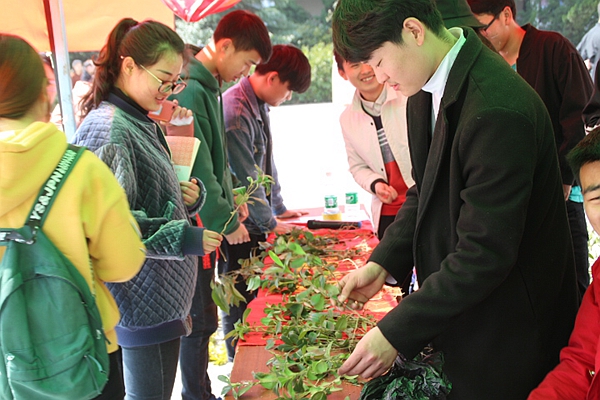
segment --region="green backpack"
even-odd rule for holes
[[[4,361],[0,365],[0,399],[34,400],[65,399],[81,400],[94,398],[100,395],[108,379],[109,360],[101,318],[92,293],[84,278],[68,259],[59,251],[41,229],[54,200],[67,176],[85,149],[69,145],[57,167],[43,186],[24,226],[18,229],[0,229],[0,245],[7,247],[0,264],[0,354]]]

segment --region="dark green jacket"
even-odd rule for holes
[[[430,343],[445,354],[444,369],[453,385],[449,399],[486,400],[524,399],[559,361],[559,350],[567,344],[577,310],[577,292],[572,248],[551,121],[545,106],[534,90],[497,55],[483,46],[471,29],[463,28],[467,39],[449,73],[433,136],[431,130],[431,95],[422,91],[409,98],[407,106],[409,146],[416,185],[409,189],[406,201],[371,257],[398,280],[403,279],[415,265],[421,288],[403,300],[379,322],[380,331],[399,352],[410,358]]]
[[[171,97],[178,100],[180,105],[193,111],[194,119],[194,134],[201,142],[191,175],[200,178],[206,189],[206,200],[199,214],[205,227],[213,231],[221,232],[234,208],[233,203],[232,180],[227,158],[222,106],[219,101],[220,89],[218,81],[194,56],[193,50],[188,49],[190,60],[183,77],[188,86],[180,93]],[[239,227],[237,212],[227,226],[224,234],[230,234]]]

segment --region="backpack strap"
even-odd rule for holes
[[[38,194],[38,198],[34,203],[25,224],[31,229],[0,229],[0,245],[6,246],[10,240],[21,243],[30,244],[34,243],[37,230],[41,228],[52,205],[61,187],[77,161],[86,148],[68,144],[66,151],[46,182],[42,186]]]
[[[38,194],[38,198],[34,203],[30,212],[26,225],[30,226],[34,232],[42,227],[51,207],[67,177],[72,170],[75,164],[86,148],[69,144],[61,159],[48,179],[42,186]]]

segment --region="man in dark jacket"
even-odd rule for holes
[[[583,207],[583,198],[580,188],[575,181],[573,173],[566,160],[566,156],[585,136],[585,130],[582,118],[582,111],[592,94],[593,84],[583,60],[573,45],[563,36],[556,32],[539,30],[528,24],[521,27],[516,21],[516,8],[514,0],[468,0],[472,10],[480,22],[485,25],[480,31],[492,44],[509,65],[534,88],[547,107],[553,126],[571,233],[574,248],[578,285],[581,298],[589,284],[588,238],[587,227]]]
[[[471,28],[444,28],[441,17],[431,0],[340,0],[333,16],[334,48],[347,59],[355,62],[364,61],[372,66],[378,78],[409,97],[407,108],[409,145],[416,184],[407,193],[407,200],[366,265],[342,279],[340,300],[358,309],[382,287],[389,275],[396,279],[403,278],[414,264],[421,288],[406,298],[365,335],[341,369],[340,374],[377,377],[391,366],[399,352],[410,360],[429,344],[445,355],[444,371],[453,385],[450,399],[523,399],[557,363],[560,349],[567,343],[577,309],[577,295],[572,249],[551,122],[546,108],[532,88],[478,40]]]

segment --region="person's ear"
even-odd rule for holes
[[[344,70],[338,68],[338,72],[341,78],[342,77],[344,80],[348,80],[348,78]]]
[[[267,81],[269,85],[272,85],[277,82],[278,78],[279,80],[278,72],[274,71],[272,71],[267,74]]]
[[[499,19],[502,19],[502,22],[509,22],[514,19],[514,17],[511,8],[508,6],[506,6],[502,11],[499,17]]]
[[[223,38],[218,41],[217,46],[219,50],[223,53],[227,53],[229,51],[235,51],[235,48],[231,39],[229,38]]]
[[[133,72],[133,70],[136,65],[135,61],[134,60],[131,56],[125,56],[127,57],[123,57],[123,59],[121,67],[121,72],[129,76],[131,76]]]
[[[408,37],[415,41],[418,46],[420,46],[423,44],[425,36],[425,26],[417,19],[413,17],[408,17],[410,18],[405,19],[403,23],[403,27],[409,35]]]

